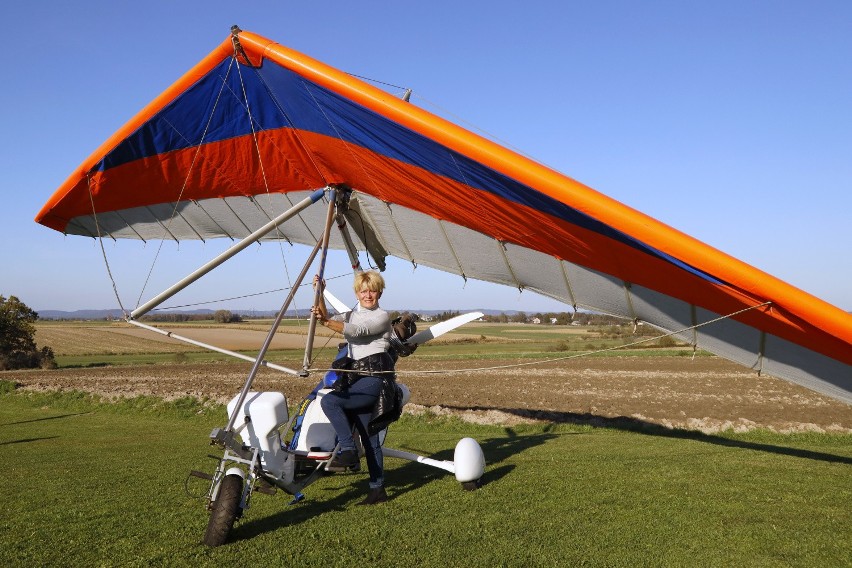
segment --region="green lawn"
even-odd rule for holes
[[[76,394],[28,394],[0,393],[0,459],[5,477],[0,493],[0,563],[5,566],[483,566],[849,566],[852,555],[852,435],[780,435],[762,432],[713,436],[654,428],[639,430],[564,425],[509,428],[463,424],[453,420],[405,417],[392,427],[387,445],[448,460],[459,437],[472,436],[482,443],[488,463],[484,487],[465,493],[450,474],[417,464],[387,459],[388,503],[369,508],[355,506],[367,488],[363,474],[332,475],[307,488],[307,501],[289,507],[286,494],[257,495],[227,544],[214,550],[199,544],[208,518],[201,499],[206,483],[186,476],[191,469],[213,470],[207,438],[212,427],[224,425],[224,411],[187,400],[166,404],[151,398],[107,404]]]

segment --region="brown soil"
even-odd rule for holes
[[[586,358],[527,366],[465,371],[459,370],[512,364],[518,361],[439,361],[415,355],[399,363],[399,381],[409,386],[412,396],[406,412],[457,415],[468,421],[509,425],[535,420],[556,422],[607,423],[626,420],[638,424],[645,423],[710,432],[730,429],[738,431],[765,428],[781,432],[807,431],[852,433],[852,406],[784,381],[768,377],[715,357],[625,357]],[[31,390],[81,390],[111,397],[147,394],[169,398],[192,396],[224,402],[240,392],[251,365],[237,362],[199,365],[181,364],[6,372],[0,376]],[[254,390],[282,390],[294,405],[317,384],[319,371],[305,379],[264,368],[253,385]],[[301,368],[300,361],[275,361],[289,368]],[[432,373],[437,370],[450,371],[444,374]]]

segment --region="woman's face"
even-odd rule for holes
[[[369,290],[365,284],[357,292],[358,301],[363,308],[372,309],[376,307],[381,294],[380,292]]]

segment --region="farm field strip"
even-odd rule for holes
[[[764,375],[710,355],[692,357],[691,349],[650,350],[546,361],[566,354],[539,352],[555,343],[465,339],[471,334],[450,333],[443,344],[436,342],[422,346],[411,356],[398,360],[398,379],[413,391],[409,412],[452,413],[471,421],[515,423],[526,421],[589,422],[628,420],[636,423],[705,431],[769,429],[779,432],[802,431],[852,433],[852,407],[799,386]],[[112,398],[143,394],[171,399],[190,396],[224,403],[239,392],[250,368],[250,363],[195,359],[208,353],[167,338],[122,324],[85,326],[48,324],[38,326],[38,340],[55,336],[57,354],[131,352],[119,365],[98,364],[97,354],[85,359],[84,367],[7,372],[3,376],[30,390],[81,390]],[[263,369],[255,382],[254,389],[282,391],[294,405],[317,384],[319,374],[304,378]],[[222,347],[256,349],[265,336],[256,331],[210,326],[192,329],[200,337],[219,339]],[[285,340],[290,335],[298,340],[294,348],[271,351],[269,359],[293,370],[302,368],[303,337],[279,333]],[[325,369],[335,355],[339,336],[325,334],[315,344],[313,369]],[[135,357],[159,364],[132,364]],[[158,361],[143,353],[160,353]],[[236,341],[249,336],[255,344]]]

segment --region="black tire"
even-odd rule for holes
[[[473,491],[481,487],[483,483],[482,476],[479,479],[472,481],[460,483],[464,491]]]
[[[203,541],[207,545],[213,547],[224,544],[235,521],[242,513],[240,506],[243,489],[243,478],[236,474],[225,475],[221,483],[217,499],[213,502],[210,516]]]

